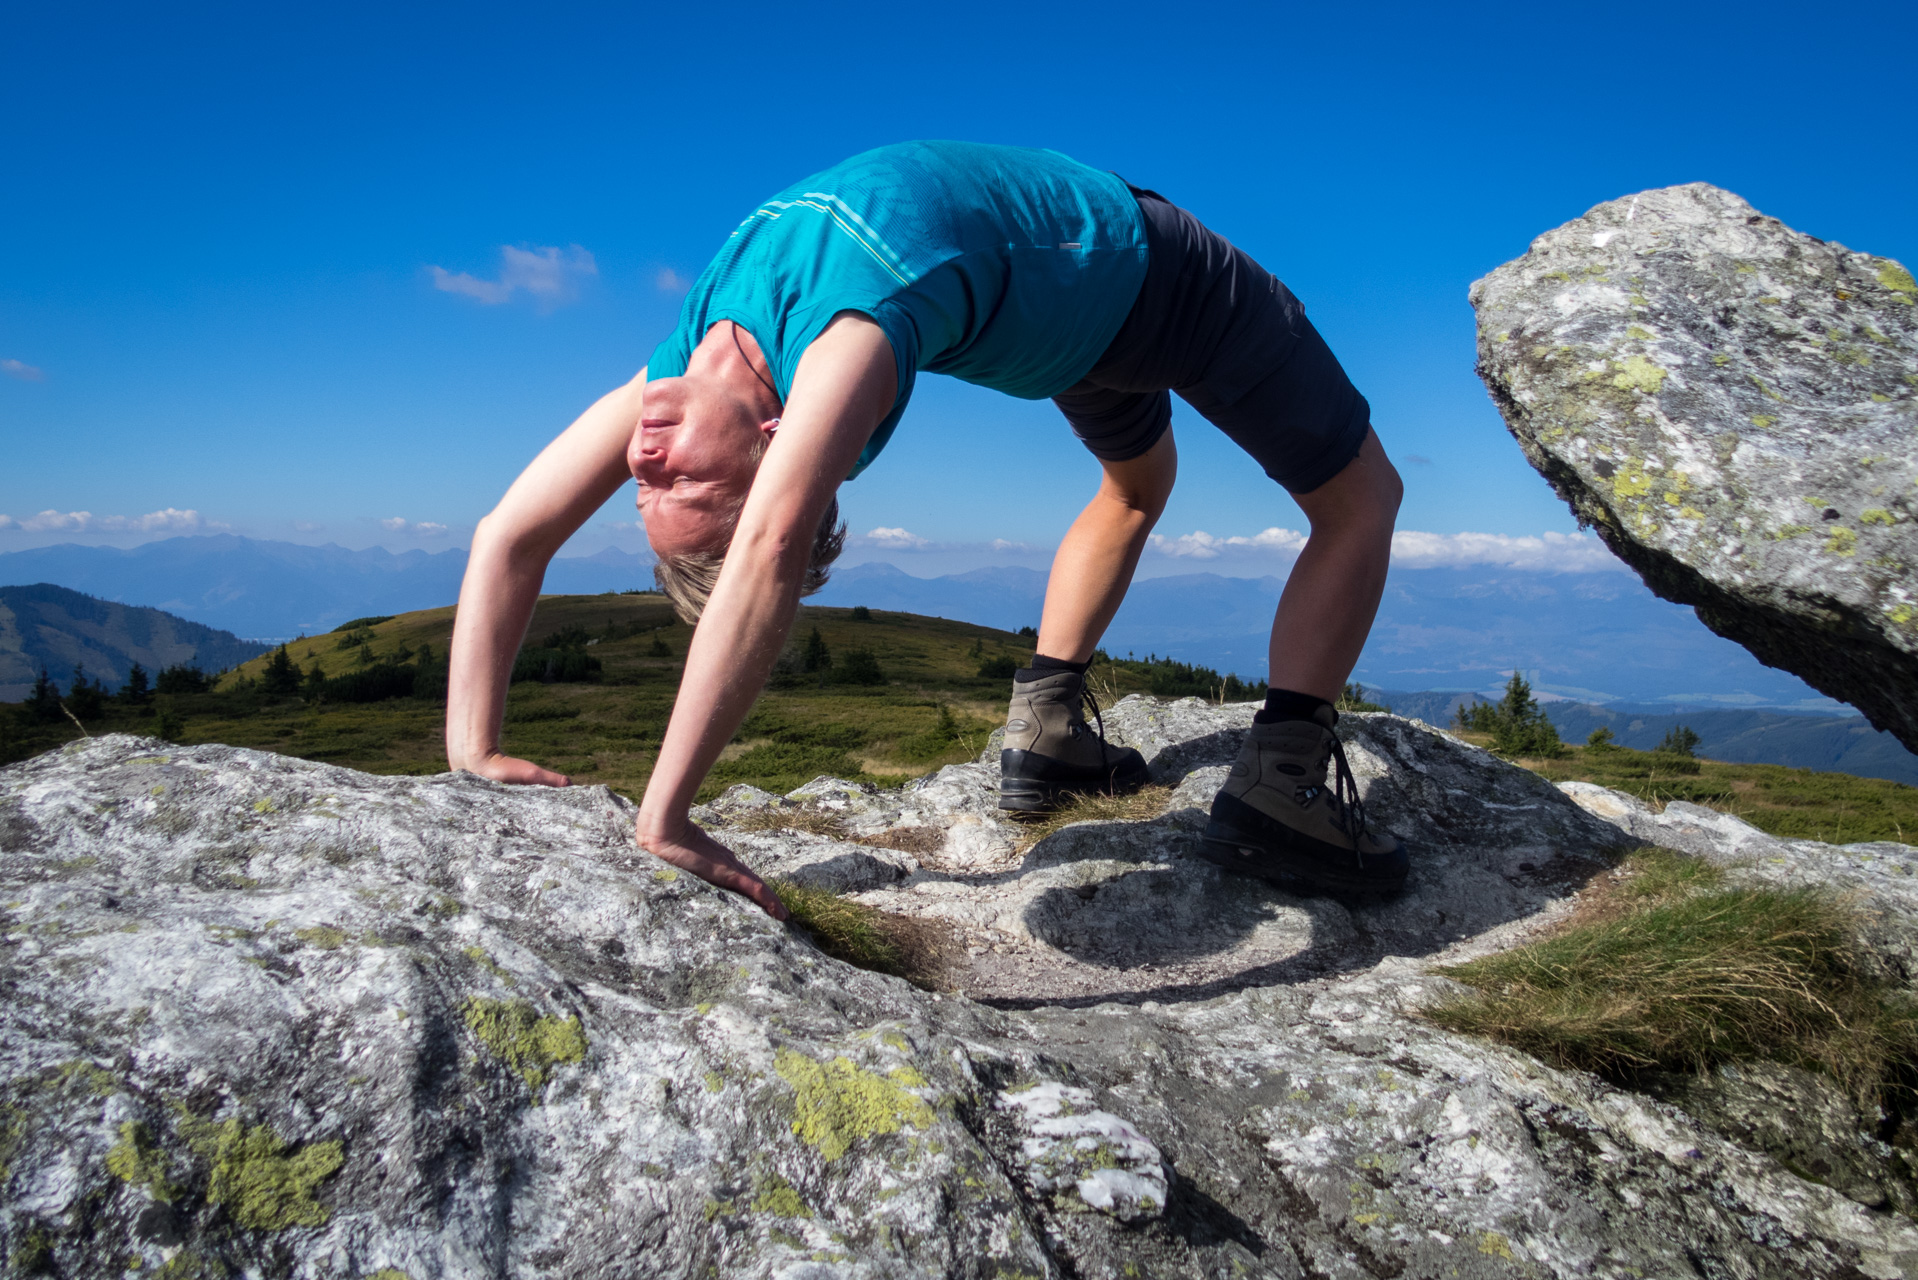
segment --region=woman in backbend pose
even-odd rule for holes
[[[1311,532],[1286,585],[1271,633],[1268,697],[1213,808],[1203,847],[1210,858],[1253,875],[1288,873],[1330,889],[1397,889],[1408,871],[1402,844],[1368,827],[1334,730],[1335,700],[1366,639],[1382,592],[1401,484],[1369,423],[1369,410],[1288,289],[1247,256],[1160,196],[1050,151],[950,142],[882,146],[804,180],[752,211],[691,288],[676,328],[632,381],[601,398],[536,458],[477,528],[455,626],[446,735],[449,765],[502,781],[565,786],[568,779],[498,751],[507,680],[551,555],[631,475],[664,591],[695,631],[672,715],[639,813],[637,842],[661,858],[785,916],[771,888],[687,817],[696,789],[751,707],[787,637],[800,597],[822,587],[843,539],[835,490],[873,461],[900,422],[920,370],[948,374],[1023,398],[1051,397],[1104,469],[1102,483],[1055,553],[1033,665],[1015,674],[1003,757],[1002,808],[1044,809],[1066,792],[1134,789],[1147,778],[1139,753],[1109,744],[1083,720],[1084,673],[1175,483],[1170,390],[1237,442],[1305,510]],[[1044,494],[1054,486],[1015,454],[1006,459],[1007,482]]]

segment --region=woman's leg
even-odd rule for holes
[[[1330,480],[1308,493],[1293,495],[1309,519],[1311,533],[1292,570],[1277,609],[1270,643],[1268,683],[1274,688],[1336,701],[1358,658],[1373,623],[1387,574],[1394,523],[1404,487],[1375,434],[1369,430],[1357,456]]]
[[[1173,436],[1169,428],[1143,456],[1119,462],[1101,460],[1105,472],[1098,492],[1075,521],[1054,557],[1036,649],[1040,655],[1074,663],[1087,661],[1122,602],[1146,542],[1165,506],[1176,480],[1177,459]]]

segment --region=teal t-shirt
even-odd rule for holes
[[[765,354],[781,399],[788,397],[799,358],[836,313],[849,310],[869,315],[887,336],[897,363],[898,396],[872,437],[851,474],[858,475],[883,448],[906,408],[918,370],[943,373],[1029,400],[1054,396],[1082,379],[1118,333],[1144,280],[1147,253],[1143,222],[1136,202],[1122,179],[1048,150],[932,140],[894,144],[863,153],[796,184],[761,205],[738,227],[689,291],[676,328],[648,361],[649,379],[681,375],[698,342],[716,322],[731,320],[751,333]]]

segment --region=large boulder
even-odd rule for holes
[[[1529,460],[1586,523],[1661,596],[1696,607],[1700,620],[1761,658],[1858,707],[1876,725],[1918,750],[1918,365],[1918,284],[1903,265],[1796,232],[1722,189],[1693,183],[1611,201],[1537,238],[1527,253],[1474,283],[1480,374]]]
[[[1372,809],[1419,842],[1411,888],[1393,901],[1333,901],[1225,875],[1192,854],[1196,816],[1243,733],[1250,709],[1133,699],[1106,720],[1153,758],[1166,811],[1158,818],[1072,824],[1038,839],[998,817],[989,758],[890,792],[824,779],[783,798],[736,788],[701,816],[751,859],[951,930],[960,960],[940,993],[843,966],[744,902],[655,861],[631,845],[632,806],[601,788],[511,789],[466,776],[383,778],[252,751],[111,736],[0,770],[0,1253],[21,1274],[287,1278],[1004,1276],[1537,1277],[1609,1276],[1892,1277],[1918,1272],[1918,1227],[1879,1206],[1904,1202],[1857,1115],[1818,1078],[1754,1074],[1695,1102],[1633,1093],[1425,1023],[1416,1009],[1457,989],[1430,968],[1508,944],[1561,916],[1604,848],[1671,833],[1720,857],[1747,832],[1636,811],[1605,792],[1573,796],[1414,721],[1351,715],[1341,727]],[[1918,850],[1767,845],[1765,863],[1851,867],[1872,909],[1895,914],[1910,904],[1874,889],[1918,869]],[[1819,1109],[1815,1133],[1778,1138],[1766,1098]]]

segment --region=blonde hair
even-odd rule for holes
[[[690,625],[697,623],[720,576],[729,544],[745,499],[743,494],[726,518],[726,542],[719,551],[698,551],[660,557],[654,568],[655,582],[670,600],[679,618]],[[828,583],[831,566],[842,551],[848,527],[840,518],[836,496],[829,504],[818,525],[799,593],[803,597],[816,593]]]

